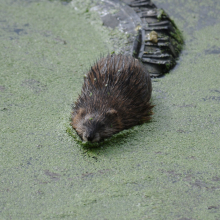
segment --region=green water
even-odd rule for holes
[[[216,0],[189,1],[159,0],[155,2],[169,13],[183,33],[185,40],[185,46],[177,67],[163,78],[153,80],[153,94],[152,101],[155,106],[152,121],[129,130],[123,137],[114,139],[95,149],[85,149],[66,132],[69,127],[69,118],[72,104],[80,92],[84,73],[94,61],[112,50],[111,35],[90,12],[75,9],[70,5],[65,5],[55,1],[18,1],[2,0],[0,4],[0,161],[0,219],[134,219],[201,219],[208,220],[220,219],[220,117],[219,113],[220,103],[220,13],[220,4]]]

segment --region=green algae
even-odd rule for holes
[[[71,135],[69,120],[72,104],[80,92],[84,74],[91,64],[102,54],[107,54],[113,47],[106,28],[102,29],[101,24],[92,13],[77,11],[70,5],[63,5],[59,2],[35,1],[1,1],[0,26],[0,122],[0,166],[1,178],[0,215],[1,219],[197,219],[220,219],[219,193],[220,185],[220,162],[219,111],[220,101],[219,54],[213,50],[220,48],[220,26],[218,22],[196,26],[201,16],[197,6],[204,7],[215,7],[215,1],[201,1],[197,4],[190,0],[184,1],[185,5],[178,8],[173,0],[161,0],[156,3],[168,4],[166,10],[173,18],[179,29],[184,30],[185,48],[177,66],[163,78],[153,80],[153,93],[154,115],[152,121],[123,132],[120,138],[114,137],[97,148],[92,149],[82,146]],[[219,14],[209,12],[210,16],[215,16],[216,22],[220,20]],[[171,12],[175,7],[175,13]]]

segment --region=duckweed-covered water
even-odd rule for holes
[[[80,92],[84,74],[91,64],[101,56],[111,52],[113,47],[111,39],[114,33],[101,26],[100,21],[87,9],[81,10],[71,4],[66,4],[56,1],[40,1],[2,0],[0,4],[0,156],[0,219],[143,219],[200,219],[209,220],[220,219],[220,106],[220,30],[220,3],[216,0],[187,1],[161,0],[154,1],[158,6],[163,8],[169,13],[183,33],[185,40],[185,46],[177,66],[163,78],[153,80],[153,94],[152,101],[155,106],[152,122],[135,127],[97,148],[91,149],[83,147],[68,133],[71,105]],[[115,32],[120,41],[124,41],[123,37]]]

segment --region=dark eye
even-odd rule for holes
[[[105,124],[101,122],[98,122],[96,126],[98,127],[96,128],[103,129],[105,126]]]

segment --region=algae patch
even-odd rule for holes
[[[12,1],[2,0],[1,4],[0,23],[0,121],[1,198],[0,207],[2,219],[94,219],[216,219],[220,219],[219,198],[220,176],[219,167],[220,149],[219,104],[219,71],[220,67],[219,54],[206,52],[220,47],[219,34],[220,27],[218,23],[209,26],[205,23],[196,30],[195,25],[200,15],[199,7],[191,0],[180,2],[160,0],[156,3],[168,2],[171,8],[162,7],[172,16],[178,26],[182,27],[186,44],[178,66],[163,78],[153,81],[153,93],[154,115],[151,122],[136,127],[126,136],[107,143],[99,148],[86,150],[65,132],[69,125],[69,115],[71,111],[71,105],[80,91],[84,73],[99,56],[112,50],[106,42],[110,40],[105,31],[95,31],[103,26],[97,22],[91,25],[86,17],[89,12],[80,14],[71,7],[62,5],[58,2],[38,1]],[[198,5],[220,9],[215,0],[202,0]],[[190,10],[197,16],[194,20]],[[220,20],[220,15],[216,12],[215,16]]]

